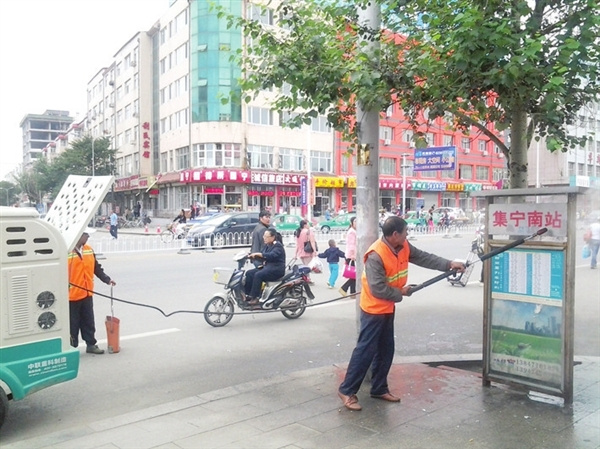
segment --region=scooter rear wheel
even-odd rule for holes
[[[295,308],[284,309],[281,311],[284,317],[288,318],[289,319],[296,319],[303,315],[305,311],[306,307],[306,300],[302,298],[301,304],[299,307]]]
[[[228,324],[233,317],[234,308],[234,304],[230,301],[219,296],[215,296],[207,302],[204,311],[204,318],[208,324],[214,327],[222,327]]]

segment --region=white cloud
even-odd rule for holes
[[[0,55],[2,62],[0,73],[0,121],[2,132],[0,155],[0,179],[22,162],[22,138],[19,124],[24,116],[29,113],[40,114],[49,109],[67,110],[74,116],[85,113],[87,83],[99,70],[112,62],[112,57],[137,31],[147,31],[168,9],[170,0],[23,0],[11,1],[1,0],[0,5]]]

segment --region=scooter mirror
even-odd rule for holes
[[[239,261],[247,257],[248,257],[249,253],[246,251],[241,251],[239,252],[233,256],[233,260],[235,261]]]

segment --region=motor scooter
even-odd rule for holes
[[[297,319],[304,313],[308,301],[315,298],[310,288],[309,277],[311,270],[308,266],[297,264],[295,258],[287,264],[285,275],[280,279],[263,283],[262,293],[257,304],[251,305],[245,301],[243,290],[245,282],[246,266],[250,255],[245,251],[235,255],[233,259],[242,267],[233,270],[226,268],[214,268],[213,282],[225,285],[224,290],[215,294],[207,303],[204,310],[204,317],[208,324],[214,327],[223,327],[232,320],[236,304],[242,311],[266,311],[279,310],[287,319]]]

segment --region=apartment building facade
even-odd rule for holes
[[[43,156],[44,150],[48,151],[52,154],[56,153],[56,142],[60,136],[64,134],[72,124],[73,120],[68,111],[56,110],[47,110],[42,114],[28,114],[21,120],[20,125],[22,131],[23,153],[23,163],[24,167],[28,167],[39,158]]]
[[[218,18],[207,2],[176,0],[150,30],[137,33],[117,51],[108,65],[97,72],[88,84],[87,130],[93,137],[109,136],[117,150],[115,165],[115,201],[118,209],[132,208],[139,200],[144,210],[156,215],[169,216],[193,203],[200,205],[201,209],[254,210],[269,208],[275,212],[320,216],[326,209],[351,210],[355,207],[356,171],[354,157],[347,157],[347,144],[327,126],[326,117],[320,117],[301,129],[290,129],[282,126],[285,117],[268,108],[271,91],[263,91],[249,103],[240,102],[238,81],[241,68],[230,60],[231,55],[251,43],[238,30],[228,29],[224,20]],[[380,162],[380,207],[390,210],[400,204],[402,196],[406,196],[408,209],[434,205],[459,206],[468,211],[481,207],[469,195],[470,190],[495,189],[506,176],[504,159],[494,145],[475,130],[469,135],[448,132],[442,120],[424,129],[430,146],[457,146],[457,165],[453,172],[413,172],[414,142],[400,111],[390,108],[381,119]],[[273,12],[246,1],[224,2],[237,14],[253,18],[268,26],[276,24]]]

